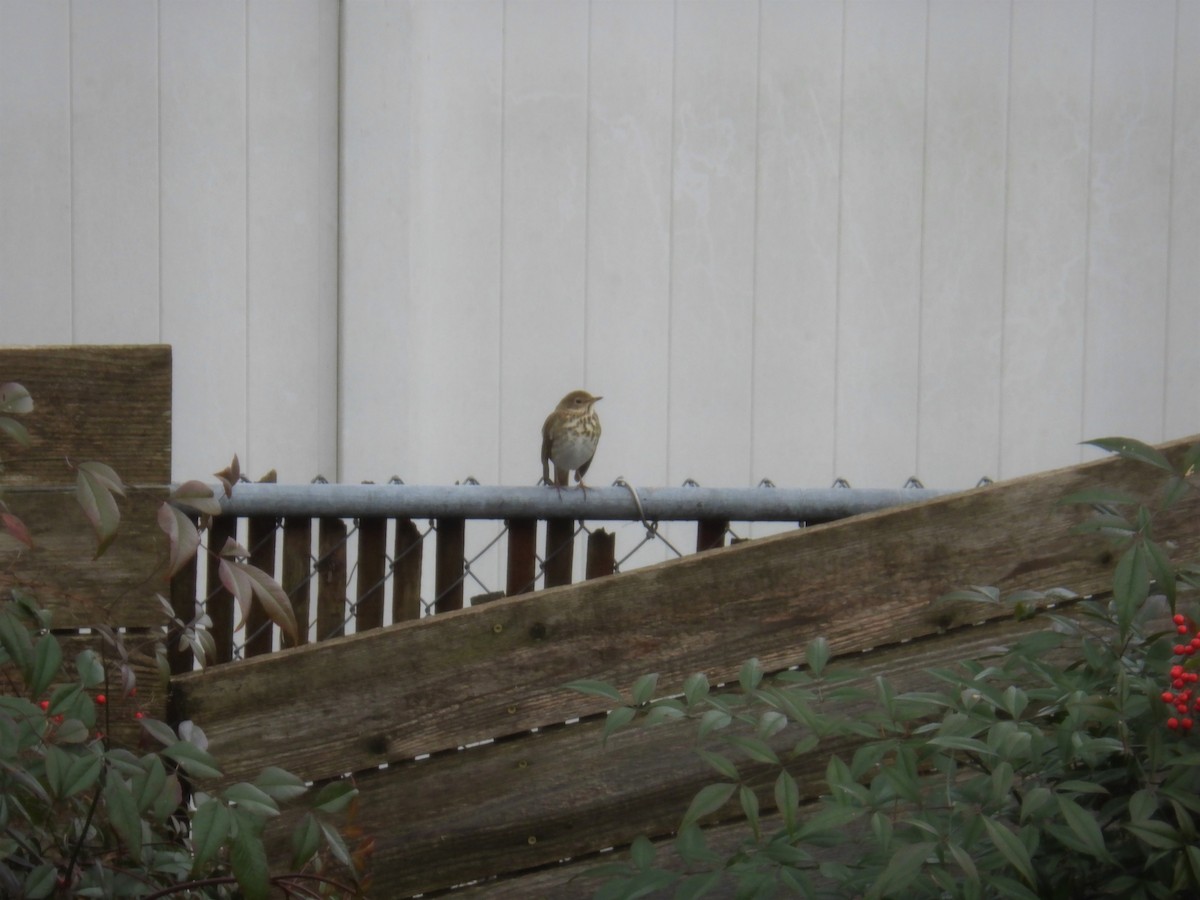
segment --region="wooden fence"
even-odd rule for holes
[[[1102,484],[1136,494],[1153,490],[1159,475],[1146,467],[1109,459],[694,555],[667,563],[414,619],[419,570],[393,572],[400,623],[383,626],[369,589],[355,597],[357,634],[269,653],[251,639],[246,660],[173,676],[171,714],[199,722],[229,779],[249,778],[267,765],[281,765],[315,782],[352,775],[361,791],[360,827],[376,838],[372,896],[391,898],[456,889],[464,895],[586,897],[594,886],[571,879],[606,848],[623,846],[639,833],[667,839],[691,797],[712,775],[690,750],[694,731],[687,722],[620,734],[601,746],[604,703],[563,689],[564,682],[590,676],[628,687],[641,673],[659,672],[661,691],[677,690],[688,675],[703,670],[714,683],[734,678],[745,658],[758,657],[769,672],[803,664],[806,642],[821,634],[859,669],[887,672],[902,690],[921,686],[928,666],[978,656],[1041,623],[1012,621],[998,608],[934,605],[935,597],[965,584],[994,584],[1006,590],[1066,586],[1083,593],[1104,591],[1116,561],[1104,540],[1067,533],[1088,511],[1056,503],[1066,493]],[[46,417],[56,409],[71,420],[59,432],[29,423],[41,441],[5,473],[5,500],[30,524],[37,549],[0,559],[0,591],[25,586],[54,608],[61,628],[85,628],[98,612],[149,641],[162,624],[154,591],[164,589],[165,551],[152,514],[166,490],[153,486],[130,492],[120,538],[98,563],[90,562],[90,538],[59,472],[74,433],[100,421],[109,437],[136,433],[136,440],[90,445],[87,455],[109,460],[130,479],[163,486],[169,477],[169,350],[73,349],[0,353],[0,372],[29,386]],[[313,521],[262,519],[248,523],[250,549],[264,562],[281,555],[284,584],[308,571]],[[408,559],[416,537],[405,522],[387,529],[359,521],[358,582],[368,589],[383,577],[384,557]],[[335,626],[345,617],[346,564],[318,549],[316,616]],[[1195,500],[1175,508],[1161,524],[1182,557],[1200,550],[1200,507]],[[828,745],[793,770],[807,797],[819,792]],[[317,548],[344,546],[341,520],[316,521]],[[170,586],[180,607],[195,602],[194,571]],[[449,583],[455,544],[439,535],[436,565]],[[232,629],[232,601],[218,594],[209,600],[221,628]],[[151,716],[167,715],[166,697],[151,691],[137,701]],[[714,826],[710,843],[736,839],[736,816]],[[22,480],[16,473],[45,458],[46,471]],[[236,526],[218,518],[216,539]],[[759,796],[769,814],[770,790]]]

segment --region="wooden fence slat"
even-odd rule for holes
[[[221,550],[229,539],[236,540],[238,519],[231,516],[216,516],[212,520],[208,535],[207,588],[208,593],[205,608],[212,623],[211,632],[216,648],[216,659],[210,662],[230,662],[233,657],[234,609],[234,597],[221,583],[219,571]]]
[[[274,578],[275,572],[278,521],[274,517],[257,516],[248,518],[247,542],[250,553],[249,562]],[[273,647],[274,627],[260,603],[253,603],[246,618],[244,629],[245,636],[244,655],[248,657],[270,653]]]
[[[483,877],[530,869],[606,847],[625,845],[639,834],[664,835],[675,829],[694,793],[714,779],[711,769],[694,752],[695,720],[621,732],[602,743],[603,720],[592,720],[388,769],[359,778],[360,817],[355,823],[377,839],[372,862],[373,889],[381,896],[394,897],[435,890]],[[944,687],[927,669],[992,654],[994,647],[1046,627],[1046,621],[1009,618],[851,660],[861,671],[867,688],[876,674],[885,673],[897,693]],[[836,752],[848,759],[861,738],[825,740],[818,749],[789,767],[804,798],[822,793],[829,754]],[[771,785],[778,770],[739,758],[739,770],[760,798],[764,814],[773,809]],[[795,745],[805,730],[796,723],[771,740],[781,754]],[[838,708],[845,716],[875,708],[870,700]],[[415,811],[398,820],[395,809]],[[726,808],[723,818],[736,814]],[[542,896],[561,896],[556,890]]]
[[[464,588],[463,584],[465,545],[465,520],[445,518],[437,520],[437,528],[435,574],[435,604],[436,612],[440,613],[463,608]]]
[[[48,486],[73,483],[76,475],[63,461],[99,460],[111,466],[127,484],[167,485],[171,480],[171,434],[172,354],[169,345],[74,346],[0,348],[2,380],[19,382],[30,392],[35,404],[34,412],[21,418],[31,434],[30,446],[23,448],[11,442],[5,445],[5,465],[0,484]]]
[[[589,535],[587,543],[587,556],[585,578],[589,580],[613,574],[615,570],[615,534],[601,528],[594,531]]]
[[[546,521],[545,540],[544,569],[545,576],[544,585],[548,588],[572,584],[573,577],[574,543],[575,521],[570,519],[552,519]]]
[[[343,520],[335,518],[320,518],[318,526],[318,537],[316,641],[325,641],[344,634],[347,608],[347,529]]]
[[[947,591],[971,583],[995,584],[1004,590],[1066,586],[1085,593],[1107,586],[1116,560],[1104,538],[1068,533],[1090,511],[1056,503],[1065,494],[1103,484],[1140,496],[1160,487],[1160,472],[1112,458],[895,509],[792,532],[556,590],[548,590],[354,636],[330,646],[311,646],[175,678],[185,714],[204,723],[211,747],[231,777],[251,775],[267,760],[315,780],[596,713],[605,703],[563,690],[562,683],[587,676],[627,686],[652,660],[664,691],[701,669],[714,681],[734,677],[743,660],[756,655],[769,671],[803,662],[803,646],[809,637],[824,634],[837,654],[888,645],[1004,613],[974,604],[942,605],[931,602]],[[1179,555],[1200,551],[1200,502],[1193,498],[1174,506],[1155,530],[1175,538]],[[307,746],[293,737],[310,729],[320,720],[319,738]],[[370,703],[348,698],[345,685],[354,685]],[[340,673],[335,681],[322,677],[333,667]]]
[[[387,519],[375,517],[364,517],[359,523],[358,561],[356,593],[356,630],[362,631],[383,626],[384,620],[384,600],[387,570],[386,545]]]
[[[423,537],[417,525],[410,519],[396,519],[393,560],[393,622],[421,619],[421,587],[423,560]]]
[[[507,520],[508,535],[507,552],[506,592],[510,596],[533,591],[536,575],[536,537],[537,523],[535,519],[520,518]]]
[[[289,517],[285,520],[284,529],[281,585],[291,600],[297,623],[299,645],[309,641],[309,615],[312,557],[312,519],[306,517]],[[281,638],[283,648],[294,645],[286,635]]]
[[[700,552],[724,546],[726,534],[730,523],[726,520],[705,519],[698,522],[697,533],[696,551]]]

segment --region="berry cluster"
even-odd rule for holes
[[[1185,667],[1188,658],[1200,654],[1200,631],[1181,614],[1176,614],[1173,619],[1177,634],[1187,642],[1176,644],[1173,648],[1174,654],[1183,659],[1170,669],[1170,689],[1161,694],[1162,701],[1172,707],[1178,715],[1169,716],[1166,724],[1169,729],[1186,734],[1194,727],[1194,715],[1200,716],[1200,697],[1196,687],[1200,674]]]

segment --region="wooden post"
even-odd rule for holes
[[[208,550],[207,576],[208,594],[205,609],[212,623],[210,631],[216,647],[216,659],[207,661],[208,664],[232,661],[233,655],[234,599],[232,594],[221,584],[219,571],[220,559],[219,554],[229,538],[237,538],[237,518],[230,516],[218,516],[213,518],[208,537]]]
[[[423,553],[423,537],[412,519],[396,519],[396,526],[393,559],[393,583],[394,587],[393,622],[417,619],[421,618],[421,588]]]
[[[510,596],[532,591],[536,577],[536,519],[521,518],[507,520],[508,536],[506,585],[506,594]]]
[[[356,597],[356,630],[361,631],[382,626],[384,621],[384,594],[386,575],[386,519],[374,517],[360,519],[359,534]]]
[[[309,639],[309,611],[312,556],[311,548],[312,534],[312,520],[307,517],[288,517],[284,526],[282,571],[281,585],[290,598],[297,622],[299,644],[306,644]],[[293,646],[291,639],[285,636],[282,640],[283,647]]]
[[[729,524],[726,520],[707,519],[698,521],[696,551],[699,552],[725,546],[725,537]]]
[[[441,612],[462,609],[464,596],[463,583],[465,543],[465,519],[439,519],[437,523],[437,532],[435,572],[435,612]]]
[[[574,536],[575,524],[573,519],[551,519],[546,522],[546,538],[544,559],[545,587],[550,587],[571,584],[573,576]]]
[[[248,541],[250,553],[249,563],[274,577],[275,573],[276,533],[278,522],[273,517],[255,516],[248,519]],[[251,605],[245,624],[244,654],[247,658],[271,652],[273,648],[273,625],[260,604],[255,600]]]
[[[591,533],[587,542],[587,557],[585,578],[588,580],[613,574],[615,570],[615,534],[602,528]]]
[[[321,518],[319,522],[317,576],[318,580],[317,597],[317,625],[316,640],[321,641],[344,634],[347,596],[347,557],[346,550],[347,530],[344,521],[336,518]]]

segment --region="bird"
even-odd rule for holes
[[[575,470],[575,481],[586,491],[583,479],[594,457],[601,433],[601,423],[593,407],[602,397],[592,395],[584,390],[574,390],[566,395],[546,419],[542,428],[541,462],[543,482],[559,490],[568,485],[570,471]],[[550,461],[555,465],[555,479],[551,483],[549,469]]]

